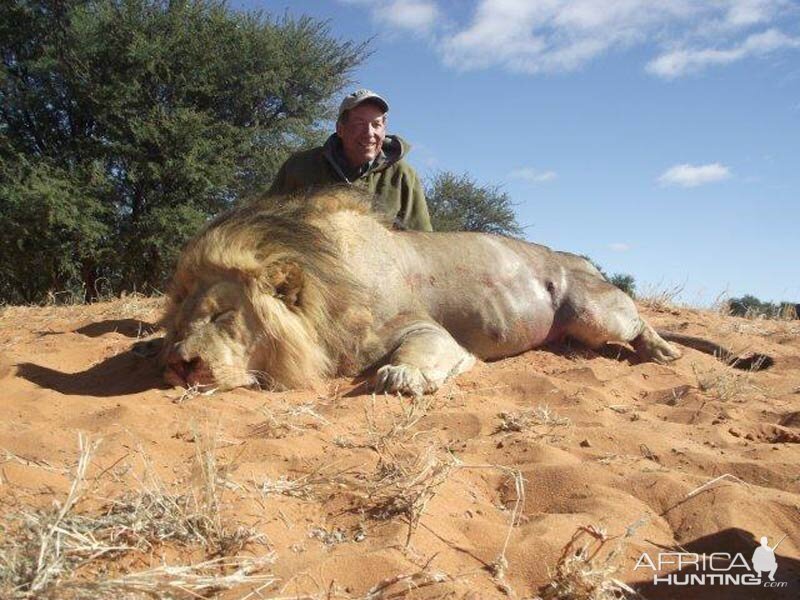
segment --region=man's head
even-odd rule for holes
[[[386,133],[386,114],[388,110],[388,103],[378,95],[368,90],[358,90],[344,99],[340,106],[336,129],[338,135],[341,140],[347,160],[353,167],[357,167],[373,160],[380,152]]]

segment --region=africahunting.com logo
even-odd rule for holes
[[[786,537],[785,534],[774,546],[770,546],[766,536],[760,538],[760,544],[753,553],[750,561],[741,553],[716,552],[708,554],[701,554],[689,552],[664,552],[653,555],[643,552],[637,561],[634,571],[645,569],[653,570],[653,585],[687,586],[741,585],[774,588],[787,588],[787,582],[775,580],[778,565],[775,555],[775,550]]]

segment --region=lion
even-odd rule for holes
[[[570,337],[595,350],[609,342],[629,343],[642,361],[671,362],[682,355],[666,338],[719,354],[725,350],[702,339],[656,331],[639,315],[633,299],[607,281],[587,259],[517,239],[483,233],[394,231],[387,221],[370,210],[370,198],[351,188],[334,188],[292,197],[263,199],[235,208],[211,221],[187,245],[179,259],[171,287],[169,305],[162,321],[167,331],[161,355],[167,383],[183,386],[213,386],[220,390],[257,385],[275,389],[318,387],[328,376],[372,373],[375,391],[416,395],[435,392],[449,379],[470,369],[477,359],[490,362]]]

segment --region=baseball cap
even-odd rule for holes
[[[365,89],[360,89],[353,92],[344,98],[341,103],[338,112],[338,118],[341,118],[342,114],[354,108],[365,101],[371,101],[378,105],[384,112],[388,112],[389,106],[385,99],[371,90]]]

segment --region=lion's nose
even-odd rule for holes
[[[197,357],[187,360],[183,359],[178,353],[171,353],[167,358],[167,368],[183,382],[187,382],[191,374],[199,368],[201,364],[201,359]]]

